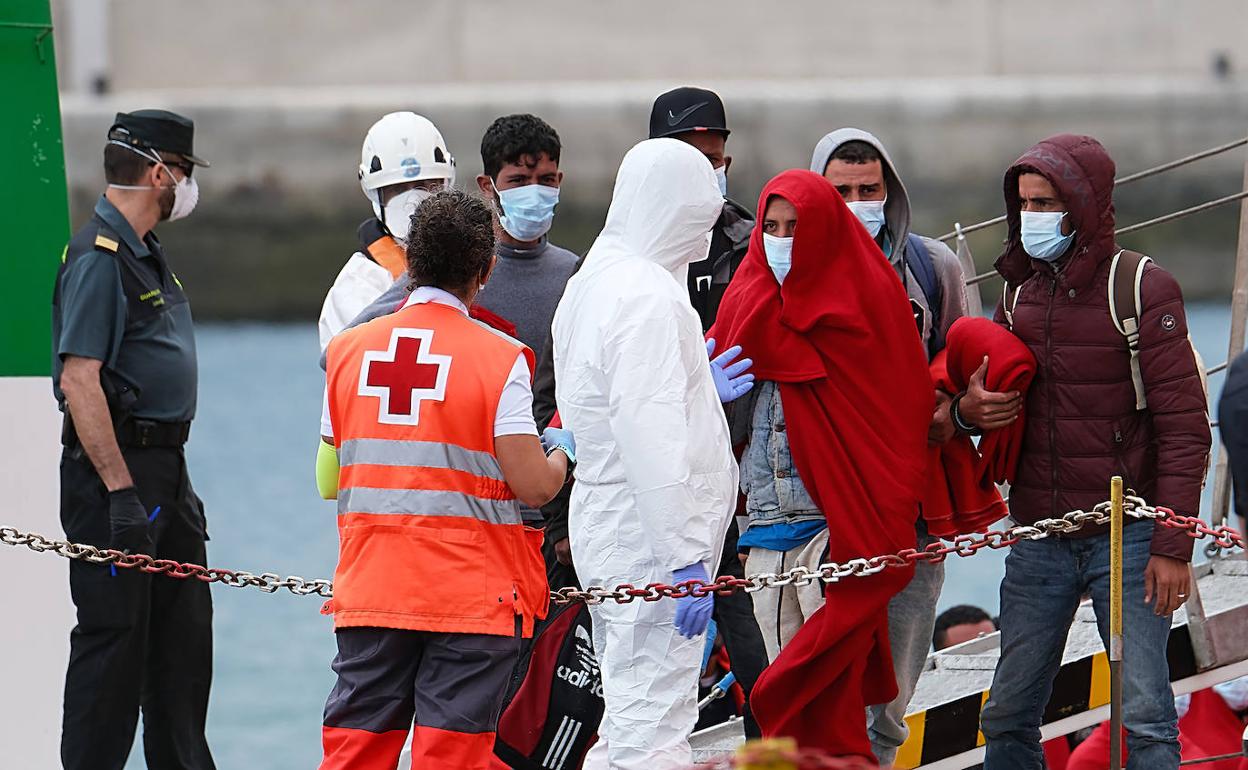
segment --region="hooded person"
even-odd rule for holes
[[[1093,507],[1106,499],[1111,476],[1120,476],[1146,500],[1184,515],[1197,515],[1211,441],[1205,393],[1188,331],[1180,286],[1166,269],[1116,244],[1113,200],[1115,164],[1103,146],[1092,137],[1062,134],[1040,141],[1006,169],[1003,187],[1008,233],[996,270],[1009,282],[995,317],[1026,345],[1036,358],[1036,375],[1026,395],[988,392],[972,383],[954,400],[953,418],[989,431],[1025,409],[1028,414],[1009,500],[1012,519],[1023,525]],[[1012,544],[1000,590],[1001,655],[981,718],[986,770],[1037,770],[1044,765],[1039,742],[1047,697],[1059,668],[1064,643],[1082,597],[1090,593],[1104,644],[1109,648],[1110,540],[1107,526],[1088,525],[1061,537]],[[1186,533],[1144,520],[1128,519],[1122,537],[1124,645],[1123,719],[1130,751],[1127,770],[1177,769],[1181,757],[1166,654],[1173,612],[1184,603],[1190,589],[1192,540]],[[1130,339],[1116,326],[1111,291],[1134,295],[1137,359]],[[1135,261],[1132,267],[1115,272],[1120,260]]]
[[[737,472],[721,403],[711,374],[699,319],[687,300],[687,265],[707,257],[708,235],[724,204],[711,166],[697,148],[667,138],[643,141],[629,151],[621,163],[605,225],[561,299],[553,324],[556,395],[564,428],[574,431],[582,448],[570,505],[569,538],[578,573],[588,585],[666,583],[709,578],[720,557],[723,540],[736,503]],[[606,603],[592,608],[594,646],[602,671],[606,709],[599,740],[586,757],[584,768],[666,770],[692,764],[688,737],[696,722],[698,675],[713,599],[706,595],[659,602]]]
[[[901,283],[833,187],[813,172],[790,169],[768,182],[759,199],[760,220],[767,223],[769,205],[782,200],[794,210],[791,237],[771,235],[756,227],[746,257],[726,294],[710,336],[727,345],[739,345],[752,357],[759,390],[774,382],[784,419],[775,429],[786,434],[793,467],[812,503],[823,515],[829,532],[827,556],[837,562],[899,551],[914,546],[915,523],[925,486],[928,432],[934,397],[921,344]],[[752,694],[754,713],[766,736],[792,736],[804,747],[867,758],[873,753],[863,719],[865,706],[891,701],[897,694],[888,639],[887,603],[911,580],[912,568],[896,568],[824,586],[825,605],[814,612],[760,678]]]
[[[829,180],[876,243],[903,284],[928,360],[934,359],[944,348],[950,327],[967,312],[964,274],[956,255],[942,242],[912,233],[910,196],[885,146],[875,135],[857,128],[841,128],[824,136],[813,151],[810,169]],[[915,578],[889,605],[890,635],[899,694],[893,702],[872,708],[868,715],[870,737],[877,757],[882,764],[890,764],[909,734],[904,715],[926,661],[944,574],[944,564],[924,563],[916,566]],[[954,425],[950,416],[951,395],[934,386],[936,401],[929,438],[933,451],[940,452],[954,437]],[[922,548],[937,540],[927,521],[917,519],[915,548]]]

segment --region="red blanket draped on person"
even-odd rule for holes
[[[924,500],[923,512],[930,534],[942,537],[982,531],[1009,513],[995,484],[1013,480],[1018,459],[1025,415],[1021,414],[1012,425],[985,434],[977,449],[968,436],[959,435],[944,444],[929,448],[928,490]],[[989,360],[984,386],[992,392],[1027,391],[1035,372],[1035,360],[1025,344],[1004,328],[985,318],[964,317],[954,322],[947,335],[946,347],[932,362],[930,368],[934,387],[953,395],[963,392],[986,356]]]
[[[756,378],[778,382],[793,458],[803,483],[828,520],[830,559],[839,562],[912,548],[925,482],[928,430],[935,398],[911,308],[896,273],[831,185],[815,173],[793,170],[778,175],[764,189],[757,206],[761,216],[771,196],[786,198],[798,211],[791,270],[781,287],[765,260],[761,225],[752,232],[749,250],[726,293],[710,335],[726,347],[737,344],[753,359]],[[865,726],[865,705],[890,701],[897,693],[887,635],[887,603],[909,581],[913,569],[891,568],[875,575],[826,585],[826,606],[815,614],[764,673],[751,693],[752,708],[766,736],[794,736],[800,745],[842,755],[872,756]]]

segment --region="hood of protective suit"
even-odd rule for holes
[[[842,145],[851,141],[862,141],[874,147],[880,155],[887,197],[884,209],[885,217],[885,229],[892,247],[889,261],[898,262],[902,256],[902,249],[895,246],[905,242],[911,228],[911,206],[906,188],[896,172],[888,151],[876,136],[866,131],[855,128],[841,128],[825,135],[818,143],[812,156],[810,170],[822,176],[835,151]]]
[[[633,147],[622,160],[603,230],[585,258],[589,266],[604,259],[638,258],[657,263],[683,283],[689,264],[707,258],[709,246],[709,232],[718,219],[724,204],[713,169],[703,154],[689,144],[673,139],[662,138],[643,141]]]

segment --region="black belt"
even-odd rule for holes
[[[117,440],[120,447],[127,448],[166,448],[183,446],[189,438],[191,422],[162,422],[132,418],[124,422],[117,431]]]
[[[115,436],[120,448],[175,448],[182,447],[189,437],[191,422],[164,422],[132,418],[126,420],[116,428]],[[80,442],[71,420],[67,417],[63,426],[62,444],[70,450],[80,450]]]

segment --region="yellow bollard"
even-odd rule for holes
[[[1119,475],[1111,479],[1110,564],[1111,579],[1110,602],[1110,643],[1108,653],[1110,677],[1110,733],[1111,737],[1110,752],[1110,770],[1122,770],[1122,727],[1123,691],[1122,676],[1123,646],[1123,532],[1124,502],[1123,479]]]

